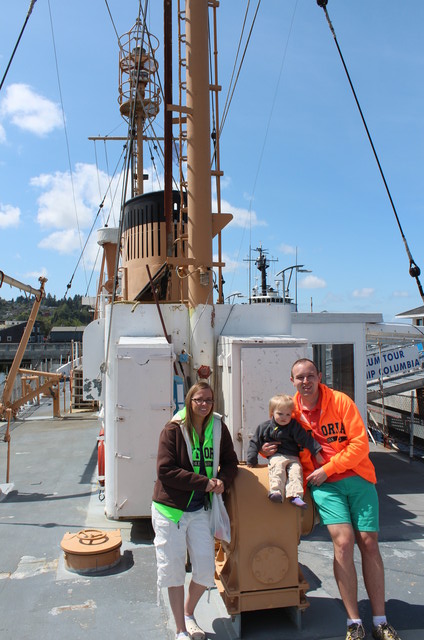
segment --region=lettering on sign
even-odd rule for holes
[[[367,381],[377,379],[381,376],[387,376],[394,375],[422,367],[424,363],[424,353],[422,344],[418,344],[399,348],[395,348],[378,352],[372,352],[367,354],[366,369],[366,375]]]

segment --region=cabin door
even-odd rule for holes
[[[121,338],[117,350],[117,366],[115,370],[117,390],[117,400],[114,408],[115,418],[112,427],[114,431],[113,456],[113,477],[108,476],[108,465],[106,465],[106,494],[107,506],[114,512],[107,515],[116,519],[138,517],[149,517],[151,512],[151,501],[156,473],[156,463],[159,434],[173,414],[173,355],[172,346],[163,338]],[[113,500],[109,499],[112,490]]]

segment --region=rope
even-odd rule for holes
[[[234,85],[232,89],[230,97],[226,101],[223,112],[223,116],[221,120],[221,126],[219,134],[221,138],[223,128],[224,126],[233,97],[235,90],[245,58],[255,22],[261,4],[261,0],[258,0],[258,2],[252,22],[241,60]]]
[[[248,0],[242,27],[237,50],[234,62],[233,68],[226,99],[224,104],[223,111],[223,117],[225,113],[226,114],[229,97],[230,93],[236,68],[236,64],[238,59],[245,27],[248,13],[250,5],[250,0]],[[222,131],[222,126],[221,129]]]
[[[0,91],[1,91],[7,75],[15,54],[18,47],[24,31],[29,19],[36,1],[37,0],[31,0],[30,4],[24,24],[22,28],[19,36],[14,48],[11,56],[0,84]]]
[[[111,189],[111,186],[113,179],[115,176],[125,150],[125,146],[124,146],[115,168],[113,175],[110,180],[108,187],[99,206],[95,217],[89,232],[85,243],[82,249],[76,265],[73,272],[69,282],[67,286],[67,290],[64,296],[66,298],[68,292],[72,285],[72,283],[81,260],[97,221],[100,214],[103,209],[104,203],[108,194]],[[110,218],[112,207],[105,223],[107,225]],[[88,290],[92,275],[90,278],[90,282],[87,283],[86,294],[88,296]],[[114,198],[112,198],[112,204],[113,206],[113,202]]]
[[[49,13],[55,62],[58,85],[61,107],[62,116],[67,152],[68,163],[70,174],[72,193],[76,221],[81,250],[81,254],[80,259],[83,256],[82,235],[79,223],[77,205],[76,201],[74,181],[71,160],[70,153],[70,149],[65,116],[63,99],[61,87],[60,78],[54,32],[52,16],[51,11],[50,0],[48,0]],[[83,262],[85,279],[87,285],[87,275],[84,260]]]
[[[325,14],[326,19],[333,37],[348,80],[369,141],[382,179],[401,235],[409,261],[409,275],[416,280],[417,286],[421,297],[424,303],[424,292],[419,278],[421,271],[415,262],[412,256],[404,233],[387,183],[373,142],[367,125],[358,99],[351,79],[340,48],[338,43],[337,38],[326,7],[328,0],[317,0],[318,6],[322,8]]]
[[[113,212],[113,208],[117,191],[119,186],[119,181],[117,182],[116,187],[114,194],[111,193],[111,188],[112,183],[117,171],[118,166],[120,162],[125,149],[125,144],[124,146],[112,177],[110,180],[108,189],[103,200],[104,201],[109,191],[110,194],[111,203],[108,215],[102,226],[108,226]],[[89,290],[95,271],[99,257],[101,252],[101,249],[99,245],[96,255],[88,283],[86,291],[85,296],[89,296]],[[114,227],[116,222],[113,222]],[[108,173],[109,176],[109,170]]]
[[[284,49],[274,93],[270,112],[268,118],[266,129],[255,175],[252,192],[249,203],[249,269],[248,284],[249,296],[251,289],[251,266],[250,262],[251,252],[251,235],[252,227],[251,222],[252,204],[256,189],[256,187],[259,176],[271,122],[275,106],[280,82],[286,58],[289,43],[293,27],[295,15],[297,10],[298,0],[296,0],[292,15],[290,26],[286,43]],[[237,256],[237,261],[239,260],[240,254],[244,240],[245,230],[244,226]],[[235,275],[233,276],[232,281],[233,284]]]

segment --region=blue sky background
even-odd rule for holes
[[[268,273],[271,284],[276,273],[297,261],[312,272],[298,275],[298,310],[380,312],[388,322],[398,313],[422,304],[415,281],[408,275],[409,264],[397,225],[325,17],[315,0],[263,0],[221,140],[223,211],[233,212],[234,220],[223,234],[224,255],[227,262],[225,295],[240,291],[247,299],[249,247],[263,246],[272,261]],[[118,111],[118,47],[114,26],[120,36],[134,25],[138,9],[137,2],[108,1],[114,25],[103,0],[37,0],[0,95],[0,271],[36,287],[39,274],[47,276],[46,292],[63,297],[122,150],[122,142],[92,143],[89,135],[126,135],[126,125]],[[329,0],[328,9],[415,262],[424,269],[422,242],[424,222],[424,3],[420,0]],[[247,0],[222,0],[218,11],[220,64],[221,112],[225,101]],[[29,0],[1,1],[0,44],[0,76],[4,72],[28,10]],[[97,251],[94,235],[72,282],[71,294],[95,294],[97,273],[93,268]],[[162,0],[153,1],[149,10],[150,28],[160,41],[158,56],[162,65]],[[120,193],[115,184],[97,221],[100,226],[111,209],[111,224],[118,222]],[[3,284],[0,297],[14,298],[20,292]],[[161,134],[162,120],[160,115],[155,128]],[[156,186],[151,180],[145,190]],[[249,9],[252,17],[256,0]]]

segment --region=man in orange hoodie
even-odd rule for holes
[[[369,446],[366,428],[355,404],[347,395],[329,388],[321,383],[321,374],[312,360],[300,359],[293,364],[290,378],[297,391],[295,395],[295,417],[307,431],[312,431],[313,436],[322,446],[321,454],[325,462],[320,466],[307,450],[301,453],[304,473],[323,524],[327,526],[333,543],[334,551],[334,575],[348,616],[346,640],[359,640],[366,636],[359,614],[357,595],[357,577],[354,561],[354,546],[355,540],[361,553],[363,577],[371,605],[373,617],[373,637],[377,640],[400,640],[396,631],[387,622],[385,614],[384,569],[378,543],[378,499],[375,487],[376,479],[374,467],[369,457]]]

